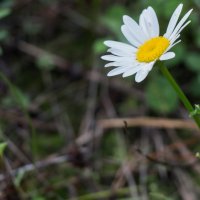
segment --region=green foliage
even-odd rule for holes
[[[190,93],[196,97],[199,97],[200,95],[200,91],[198,86],[200,85],[200,73],[197,73],[196,76],[194,76],[189,86],[189,89]]]
[[[153,200],[173,200],[174,198],[164,196],[163,194],[159,193],[150,193],[150,197],[151,196]]]
[[[0,145],[0,157],[2,157],[5,149],[7,147],[7,143],[5,142],[1,142]]]
[[[125,8],[123,6],[119,5],[115,5],[111,7],[110,7],[105,14],[101,19],[102,23],[109,29],[113,32],[112,33],[116,35],[118,39],[124,39],[124,37],[122,37],[121,28],[120,28],[122,24],[122,16],[127,12]]]
[[[7,16],[11,13],[11,9],[9,8],[0,8],[0,19],[1,19]]]
[[[43,54],[45,55],[41,55],[37,60],[37,63],[36,63],[39,68],[43,70],[47,70],[48,71],[54,69],[55,67],[53,60],[51,56],[47,54]]]
[[[25,107],[25,109],[28,108],[29,104],[30,104],[29,99],[19,88],[13,85],[11,86],[10,84],[10,87],[11,93],[16,102],[20,107],[24,109]]]
[[[186,63],[188,68],[193,71],[196,72],[200,73],[200,68],[199,66],[200,62],[200,58],[199,53],[195,52],[191,53],[191,52],[187,55],[186,59]]]
[[[94,53],[98,55],[101,54],[105,53],[106,49],[107,49],[103,42],[106,40],[104,39],[97,39],[94,43],[93,47]]]
[[[146,93],[147,103],[151,109],[152,109],[158,113],[168,113],[173,112],[176,108],[178,104],[178,99],[176,94],[169,83],[168,82],[165,78],[157,74],[155,77],[154,75],[147,86],[146,91]]]
[[[196,104],[194,109],[195,110],[190,113],[190,117],[192,117],[196,115],[200,115],[200,105],[198,105]]]
[[[15,186],[19,188],[22,181],[25,175],[24,171],[19,171],[16,175],[14,179],[14,182]]]
[[[7,30],[0,30],[0,41],[3,41],[8,37],[9,33]]]

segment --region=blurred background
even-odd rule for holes
[[[133,76],[123,79],[119,76],[110,78],[106,76],[108,70],[103,67],[106,63],[99,58],[107,51],[102,41],[109,39],[127,42],[120,31],[123,14],[129,15],[137,21],[142,10],[148,6],[153,6],[158,16],[162,34],[164,34],[169,20],[173,12],[180,2],[184,4],[182,15],[192,8],[191,23],[181,34],[182,42],[173,49],[176,54],[176,58],[165,63],[193,104],[200,104],[200,0],[183,1],[175,0],[101,0],[0,0],[0,7],[0,142],[0,200],[19,200],[23,199],[40,200],[147,200],[200,200],[200,165],[198,155],[200,151],[200,137],[199,132],[171,87],[155,66],[147,78],[140,84],[135,83]]]

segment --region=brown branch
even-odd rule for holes
[[[97,124],[103,128],[105,129],[114,128],[124,128],[124,122],[126,122],[129,128],[130,127],[137,127],[141,126],[146,127],[153,127],[171,129],[184,129],[199,130],[195,123],[191,121],[187,120],[175,119],[159,118],[143,117],[138,117],[134,118],[124,118],[102,119],[97,121]]]

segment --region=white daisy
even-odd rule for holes
[[[181,31],[191,22],[187,20],[192,11],[192,9],[187,12],[181,20],[177,23],[184,4],[180,4],[173,13],[168,25],[166,33],[162,36],[159,36],[159,25],[156,13],[152,7],[149,7],[142,12],[139,19],[139,25],[133,19],[126,15],[123,18],[124,25],[121,26],[121,30],[123,34],[130,44],[126,44],[121,42],[113,41],[104,41],[105,45],[109,47],[108,51],[112,55],[105,55],[101,57],[103,60],[112,61],[104,66],[106,67],[116,67],[110,71],[106,76],[113,76],[123,74],[122,76],[125,77],[136,74],[135,79],[136,82],[140,82],[144,80],[150,71],[157,60],[166,60],[171,59],[175,57],[175,52],[168,52],[172,47],[182,40],[177,40],[180,36]]]

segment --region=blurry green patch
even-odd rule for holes
[[[178,100],[177,96],[175,92],[171,86],[165,78],[157,74],[156,76],[154,75],[147,86],[146,91],[147,104],[148,104],[151,109],[158,113],[164,113],[166,114],[174,111],[178,105]]]
[[[7,143],[5,142],[1,142],[0,145],[0,157],[2,157],[5,149],[7,147]]]
[[[176,65],[180,64],[180,62],[184,61],[184,59],[188,56],[186,56],[188,53],[186,49],[186,45],[185,47],[184,43],[181,43],[179,44],[173,48],[174,53],[175,51],[176,56],[175,58],[167,61],[167,66],[178,66]]]
[[[94,53],[98,55],[98,54],[102,54],[105,53],[107,48],[104,44],[105,39],[98,39],[94,42],[93,47],[93,49]]]
[[[1,19],[7,16],[11,13],[11,9],[9,8],[0,8],[0,19]]]
[[[33,19],[28,18],[22,25],[23,25],[23,31],[28,34],[32,36],[35,35],[37,35],[42,29],[42,24],[40,22],[32,20]]]
[[[40,196],[36,196],[31,199],[33,200],[46,200],[46,198]]]
[[[15,2],[15,0],[1,0],[0,5],[1,8],[5,7],[3,8],[5,8],[13,6],[13,5]]]
[[[30,101],[27,95],[24,93],[17,87],[9,82],[5,81],[9,85],[10,93],[10,94],[2,98],[1,101],[2,105],[7,108],[12,107],[18,105],[16,106],[20,106],[20,108],[27,109],[29,107],[30,103]]]
[[[161,182],[154,176],[150,176],[148,177],[149,185],[148,183],[149,190],[149,194],[150,200],[178,200],[178,199],[175,187],[174,188],[172,184],[171,187],[168,185],[166,185]],[[171,195],[168,195],[169,194]]]
[[[152,6],[156,12],[159,17],[158,17],[160,20],[161,16],[163,16],[169,20],[171,16],[176,8],[180,3],[183,3],[183,2],[180,2],[180,0],[167,1],[165,0],[150,0],[148,1],[143,1],[145,7]],[[184,2],[184,9],[185,10],[187,6],[186,7],[187,2],[188,1]]]
[[[16,175],[14,179],[14,182],[15,186],[19,188],[23,179],[25,175],[25,172],[21,170],[22,171],[19,171]]]
[[[28,96],[27,96],[18,88],[14,86],[12,86],[11,91],[13,98],[14,100],[15,98],[16,103],[22,107],[23,108],[27,109],[30,104],[30,102]]]
[[[150,198],[151,196],[153,200],[174,200],[174,198],[164,196],[163,194],[159,193],[150,193]]]
[[[200,62],[200,58],[199,53],[195,52],[191,53],[189,53],[186,57],[186,61],[187,67],[191,70],[195,72],[200,72],[200,68],[199,66]]]
[[[63,138],[57,133],[52,133],[47,135],[43,134],[37,134],[37,142],[36,140],[37,145],[36,154],[42,157],[55,152],[59,151],[62,146],[63,146],[64,142]]]
[[[200,73],[198,73],[192,80],[191,84],[189,85],[189,89],[190,93],[194,95],[195,97],[199,97],[200,95],[199,84],[200,86]]]
[[[36,64],[38,67],[39,68],[43,70],[49,70],[47,71],[54,69],[55,67],[54,62],[51,56],[47,54],[43,54],[45,55],[42,55],[37,59]]]
[[[0,30],[0,41],[2,41],[6,39],[9,35],[9,32],[6,30]]]
[[[198,47],[200,48],[200,27],[198,27],[197,31],[194,33],[196,33],[195,36],[195,41],[197,42],[195,42]]]
[[[200,105],[196,104],[194,110],[190,113],[190,117],[192,117],[196,115],[200,115]]]
[[[102,23],[116,35],[118,39],[121,39],[122,35],[121,32],[121,28],[120,28],[122,24],[122,16],[127,13],[127,10],[121,5],[113,5],[115,6],[111,6],[107,11],[104,16],[101,17],[101,19]]]
[[[120,113],[126,113],[124,114],[129,113],[130,113],[132,109],[133,111],[136,107],[137,109],[138,104],[137,100],[131,97],[129,98],[128,98],[119,105],[119,109]]]
[[[119,161],[123,161],[125,159],[126,155],[124,147],[120,141],[121,138],[119,134],[121,133],[115,131],[111,132],[111,131],[107,134],[105,134],[105,135],[102,142],[102,154],[105,154],[107,156],[112,156],[113,159]]]

